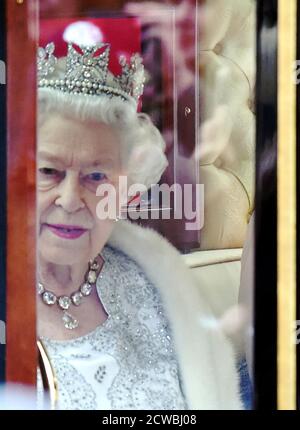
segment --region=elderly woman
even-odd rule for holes
[[[191,272],[185,266],[179,253],[162,237],[154,231],[111,216],[99,216],[98,204],[104,196],[99,197],[99,185],[110,185],[115,188],[117,201],[123,203],[129,198],[119,185],[119,176],[125,176],[130,184],[139,183],[148,187],[158,181],[167,164],[162,137],[146,115],[137,112],[137,101],[143,90],[143,68],[138,56],[133,56],[129,64],[121,59],[122,73],[117,77],[108,72],[108,45],[103,45],[77,50],[69,44],[68,57],[57,61],[53,53],[55,47],[51,44],[38,53],[39,88],[38,93],[38,334],[46,347],[57,378],[59,409],[101,409],[105,410],[126,409],[242,409],[239,390],[238,376],[230,343],[221,332]]]

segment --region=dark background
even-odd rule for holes
[[[254,359],[255,409],[262,410],[276,410],[277,406],[277,256],[277,127],[277,0],[259,0],[257,14],[257,78],[256,105],[257,119],[256,142],[256,194],[255,237],[256,243],[255,254],[255,326]],[[275,29],[273,40],[264,36],[273,29]]]

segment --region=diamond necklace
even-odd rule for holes
[[[73,330],[79,326],[79,321],[67,311],[68,311],[71,305],[78,306],[82,303],[82,299],[91,295],[93,289],[96,283],[98,276],[103,265],[104,261],[100,253],[95,259],[90,261],[88,270],[85,275],[85,280],[83,284],[75,291],[69,296],[66,295],[58,296],[50,290],[47,290],[42,282],[38,282],[37,289],[38,294],[45,305],[52,306],[57,304],[59,308],[63,311],[62,320],[66,329]],[[100,257],[102,264],[96,260]]]

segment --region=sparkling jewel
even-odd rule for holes
[[[95,283],[97,279],[97,275],[96,272],[91,270],[92,271],[89,271],[88,275],[88,279],[87,279],[89,283],[93,284]]]
[[[145,79],[144,67],[142,63],[142,59],[139,54],[132,55],[128,62],[125,56],[122,56],[118,59],[121,66],[121,71],[120,75],[114,75],[112,80],[108,76],[108,70],[110,49],[110,45],[106,43],[99,43],[92,46],[83,46],[79,47],[82,53],[75,49],[74,44],[69,43],[65,69],[63,79],[51,79],[57,67],[57,57],[54,55],[55,47],[54,43],[50,43],[44,48],[38,48],[37,55],[38,85],[40,88],[49,86],[60,91],[75,94],[88,94],[94,96],[105,94],[111,97],[119,97],[134,104],[136,108],[139,97],[143,94],[143,86]],[[97,54],[100,49],[102,51]]]
[[[71,299],[67,296],[61,296],[60,298],[59,296],[58,302],[59,306],[63,309],[65,310],[69,308],[71,304]]]
[[[38,293],[40,296],[43,292],[44,293],[45,290],[43,284],[39,282],[38,285]]]
[[[62,319],[64,323],[65,328],[72,330],[73,329],[77,328],[79,324],[78,320],[69,313],[65,311],[64,311]]]
[[[98,263],[97,262],[93,262],[92,264],[91,262],[90,269],[95,271],[99,270],[100,267]]]
[[[74,305],[79,306],[81,304],[83,296],[81,292],[76,292],[71,295],[71,299]]]
[[[47,305],[51,305],[55,304],[57,299],[56,296],[52,293],[48,291],[45,291],[42,296],[43,300]]]
[[[88,281],[81,285],[79,289],[71,294],[71,296],[66,296],[66,295],[58,297],[52,292],[45,289],[44,285],[40,282],[38,282],[37,287],[37,291],[40,296],[45,304],[50,305],[54,305],[55,303],[63,310],[63,314],[62,318],[64,323],[65,328],[70,329],[75,329],[79,324],[78,320],[69,313],[67,311],[71,305],[79,306],[82,302],[83,297],[87,297],[91,294],[93,287],[97,279],[98,273],[99,275],[100,266],[96,260],[91,260],[89,263],[89,269],[85,276]]]
[[[91,294],[92,290],[92,285],[88,284],[90,283],[86,283],[81,286],[80,290],[84,297],[85,296],[89,296]]]

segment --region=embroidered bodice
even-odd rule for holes
[[[148,279],[138,264],[122,252],[107,245],[102,252],[105,263],[96,285],[98,294],[108,316],[107,320],[90,333],[73,340],[59,341],[42,338],[51,360],[57,377],[59,398],[58,409],[91,409],[106,410],[129,409],[165,409],[178,410],[187,408],[181,385],[181,379],[169,325],[158,290]],[[38,391],[41,395],[41,380],[38,373]]]

